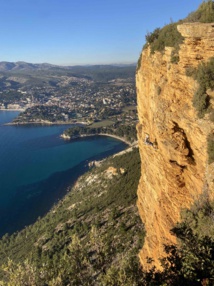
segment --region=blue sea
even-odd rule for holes
[[[54,204],[66,194],[68,187],[72,185],[79,176],[88,170],[88,162],[96,159],[98,160],[120,151],[126,148],[126,144],[113,138],[104,136],[97,136],[67,141],[63,140],[59,135],[70,126],[66,125],[42,126],[16,126],[4,125],[4,123],[9,123],[17,116],[19,112],[13,111],[0,111],[0,237],[6,233],[10,234],[36,221],[37,218],[42,216],[49,211]]]

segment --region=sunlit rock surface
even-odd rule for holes
[[[140,215],[145,225],[147,235],[144,246],[140,253],[141,263],[147,268],[146,257],[152,257],[155,265],[159,267],[159,259],[163,254],[163,244],[176,242],[175,237],[170,234],[170,230],[180,218],[180,212],[182,208],[188,208],[201,193],[209,191],[209,196],[213,198],[213,164],[207,165],[207,136],[214,128],[207,115],[202,119],[198,119],[197,114],[192,104],[192,98],[199,84],[192,78],[186,75],[186,68],[197,67],[201,61],[205,61],[214,56],[214,24],[191,23],[179,25],[178,30],[185,39],[179,50],[179,63],[171,63],[171,55],[173,48],[166,48],[164,53],[156,52],[152,55],[149,48],[142,51],[141,66],[136,75],[137,94],[139,123],[137,127],[141,160],[141,177],[138,189],[138,206]]]

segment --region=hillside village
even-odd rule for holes
[[[23,111],[13,123],[43,123],[48,121],[52,123],[60,122],[65,123],[83,122],[88,124],[105,119],[113,116],[116,121],[123,121],[127,119],[136,121],[136,96],[134,80],[134,72],[132,77],[118,78],[113,75],[113,79],[98,81],[83,75],[74,76],[61,74],[49,76],[48,80],[36,86],[35,81],[30,81],[22,76],[1,76],[0,109],[5,110],[14,109]],[[130,106],[134,108],[128,108],[128,112],[124,113],[124,109]]]

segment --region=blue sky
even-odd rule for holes
[[[170,0],[77,0],[0,0],[0,37],[1,41],[0,50],[0,61],[24,61],[34,63],[41,63],[45,62],[55,64],[64,65],[87,64],[130,63],[136,62],[138,58],[145,40],[146,33],[152,31],[157,27],[161,27],[172,20],[176,21],[183,18],[193,11],[197,9],[203,0],[174,1]]]

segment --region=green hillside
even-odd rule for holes
[[[2,285],[19,285],[19,280],[21,285],[108,285],[108,274],[117,270],[118,265],[133,261],[128,263],[130,269],[134,264],[138,269],[138,261],[137,254],[143,243],[144,229],[136,207],[136,195],[140,172],[140,161],[138,149],[136,148],[126,154],[109,158],[78,179],[74,187],[69,190],[65,198],[56,205],[45,217],[40,219],[34,224],[11,236],[5,235],[0,242],[0,254],[2,269],[9,266],[7,271],[1,271]]]

